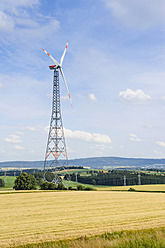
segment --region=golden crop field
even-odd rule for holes
[[[123,186],[114,186],[108,187],[110,186],[102,187],[97,187],[96,185],[97,190],[102,190],[100,191],[105,190],[116,190],[114,191],[119,190],[127,190],[131,188],[134,188],[135,190],[144,191],[158,191],[156,192],[161,191],[159,192],[164,191],[165,193],[165,184],[155,184],[151,185],[139,185]]]
[[[38,193],[0,194],[0,247],[7,247],[14,244],[18,245],[22,244],[72,238],[79,237],[85,235],[93,235],[102,233],[108,231],[140,229],[156,227],[161,227],[165,225],[165,194],[161,193],[121,192],[104,191],[66,191],[62,192],[44,192]]]

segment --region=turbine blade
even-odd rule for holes
[[[63,53],[61,57],[60,64],[61,68],[62,66],[62,65],[65,55],[68,45],[68,40],[67,43]]]
[[[70,103],[71,101],[71,105],[72,107],[72,103],[71,98],[67,84],[65,78],[62,68],[60,66],[60,71],[66,86],[67,92],[69,97]]]
[[[60,66],[58,62],[46,51],[42,48],[42,49],[53,61],[57,66]]]

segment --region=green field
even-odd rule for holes
[[[94,185],[86,184],[79,183],[74,181],[70,181],[62,180],[63,184],[68,187],[68,186],[72,186],[71,187],[75,188],[79,185],[83,185],[89,187],[95,188],[95,186]]]
[[[89,171],[93,171],[93,169],[68,169],[70,170],[66,170],[58,172],[59,173],[66,174],[70,174],[74,173],[78,174],[78,173],[82,174],[87,175],[88,170]]]
[[[71,186],[76,189],[77,185],[82,184],[82,185],[90,187],[95,188],[100,191],[108,190],[121,191],[127,191],[130,187],[133,188],[138,191],[150,191],[161,192],[165,192],[165,184],[161,184],[145,185],[140,185],[122,186],[112,186],[98,185],[84,184],[72,181],[67,181],[63,180],[63,182],[66,187]],[[7,176],[6,179],[5,187],[4,188],[0,188],[0,191],[4,191],[8,190],[9,191],[13,190],[14,182],[16,178],[17,177],[11,176]],[[4,176],[0,176],[0,178],[5,179],[5,177]]]
[[[165,200],[163,193],[120,192],[110,191],[88,191],[90,192],[80,191],[46,192],[41,192],[39,193],[0,194],[0,218],[1,222],[0,233],[0,247],[11,247],[15,244],[16,245],[49,241],[54,241],[72,239],[83,236],[89,236],[98,235],[106,232],[110,232],[126,230],[137,230],[153,228],[159,228],[165,226],[165,210],[164,206]]]
[[[0,188],[0,190],[2,190],[8,188],[10,189],[13,188],[15,179],[17,178],[13,176],[6,176],[6,180],[4,176],[0,176],[1,179],[5,180],[5,187],[4,188]]]

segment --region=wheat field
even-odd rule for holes
[[[13,245],[17,245],[55,240],[74,238],[86,235],[93,235],[100,234],[106,231],[108,232],[120,230],[131,230],[157,227],[161,227],[165,225],[165,195],[161,193],[121,192],[105,191],[66,191],[64,192],[47,192],[35,193],[3,194],[0,195],[0,247],[8,247]]]
[[[123,186],[114,186],[98,187],[96,185],[97,190],[114,190],[114,191],[118,190],[123,191],[127,190],[131,188],[133,188],[138,191],[152,191],[156,192],[160,191],[158,192],[164,191],[165,193],[165,184],[151,184],[147,185],[139,185]]]

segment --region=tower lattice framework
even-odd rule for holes
[[[68,164],[68,160],[65,140],[63,127],[61,114],[60,97],[59,73],[58,69],[53,69],[54,73],[53,84],[53,95],[52,108],[52,112],[49,130],[47,145],[44,164],[44,178],[46,181],[46,173],[48,172],[52,172],[54,173],[54,177],[53,182],[57,184],[61,182],[60,178],[56,175],[60,168],[61,169],[65,169],[65,166],[69,165]]]

